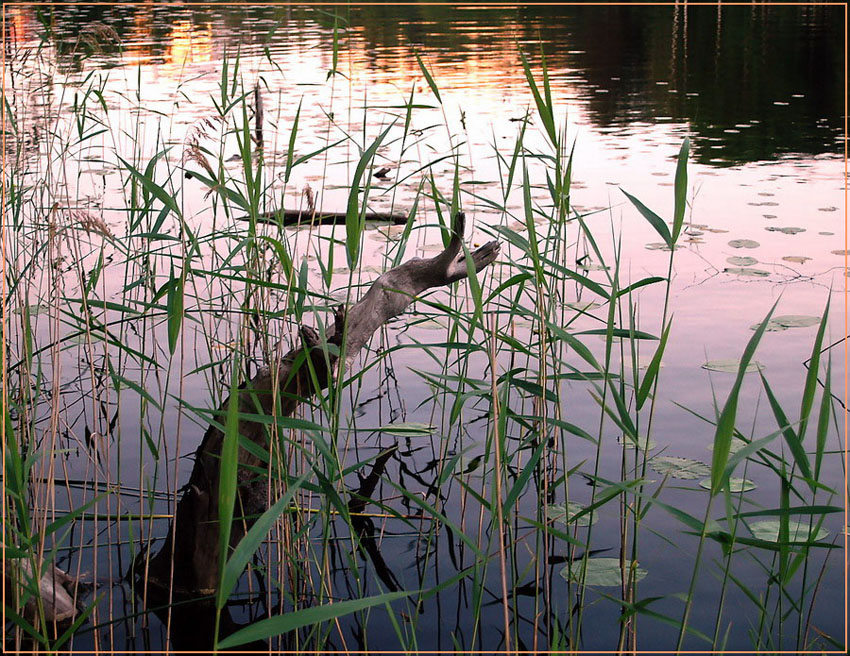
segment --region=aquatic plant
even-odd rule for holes
[[[628,190],[621,211],[656,232],[664,267],[634,280],[612,212],[579,211],[572,202],[575,151],[564,110],[556,105],[543,53],[518,53],[534,110],[518,122],[510,148],[493,143],[498,176],[485,195],[469,172],[484,154],[463,151],[462,132],[449,119],[427,55],[414,57],[428,92],[414,90],[386,114],[367,107],[347,125],[337,116],[356,108],[330,106],[321,143],[305,145],[303,104],[286,121],[242,55],[225,56],[208,112],[182,131],[166,129],[179,108],[153,134],[142,126],[147,96],[139,77],[122,99],[113,94],[109,69],[66,71],[53,51],[48,20],[37,51],[12,53],[10,73],[28,94],[4,97],[8,140],[5,214],[7,350],[4,359],[4,557],[14,585],[5,605],[9,647],[120,649],[134,632],[176,648],[260,648],[329,651],[345,648],[353,633],[363,649],[581,649],[602,624],[616,649],[653,648],[741,648],[726,640],[740,616],[747,616],[748,649],[844,648],[816,624],[818,592],[835,575],[828,560],[838,536],[824,527],[841,510],[823,466],[842,452],[827,445],[838,433],[839,406],[831,391],[832,365],[826,341],[829,304],[818,319],[767,312],[735,359],[705,359],[725,399],[706,389],[709,409],[681,410],[712,446],[711,464],[694,461],[659,421],[668,345],[676,338],[674,276],[689,212],[688,138],[674,151],[672,213],[662,217]],[[777,327],[816,330],[797,410],[780,399],[754,356]],[[391,274],[434,247],[453,268],[437,285],[399,286]],[[345,309],[364,304],[376,285],[403,298],[396,312],[375,315],[368,331],[353,325]],[[38,583],[51,575],[79,607],[64,623],[50,616]],[[343,18],[323,14],[334,51],[326,82],[334,96],[347,35]],[[446,632],[434,638],[428,614],[438,603],[463,608]],[[651,552],[667,544],[687,588],[652,567]],[[455,218],[483,210],[469,241],[498,240],[503,248],[465,246]],[[336,225],[321,222],[332,180],[345,189]],[[439,129],[448,132],[448,150],[422,156],[421,138]],[[118,179],[108,203],[86,202],[97,180]],[[310,165],[323,172],[308,190],[293,188],[293,174]],[[252,384],[271,372],[298,371],[298,385]],[[169,537],[186,531],[184,506],[201,518],[185,544]],[[741,407],[756,386],[768,409],[752,415]],[[406,218],[393,233],[368,222],[382,214]],[[374,172],[386,162],[398,175],[378,188]],[[92,39],[113,36],[97,29],[78,45],[84,61]],[[759,577],[740,575],[740,562],[752,564]],[[286,225],[283,209],[296,211],[299,225]],[[211,575],[203,581],[190,577],[194,565]],[[359,330],[357,348],[340,338]],[[127,575],[122,587],[97,583]],[[734,240],[733,248],[754,248],[752,240]]]

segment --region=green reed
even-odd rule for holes
[[[44,117],[18,100],[3,98],[14,152],[5,175],[7,267],[4,421],[5,562],[24,561],[38,574],[67,552],[93,551],[91,577],[122,576],[130,559],[144,559],[167,527],[156,515],[172,513],[191,465],[184,457],[210,422],[224,429],[220,489],[221,583],[214,599],[218,650],[268,638],[272,647],[322,651],[346,644],[343,621],[362,627],[364,648],[416,650],[429,644],[420,613],[432,599],[462,599],[464,617],[445,639],[457,649],[581,650],[600,603],[619,610],[612,633],[618,649],[647,648],[654,626],[671,627],[673,640],[652,648],[727,648],[730,595],[751,603],[751,648],[836,646],[840,638],[813,634],[817,592],[824,584],[826,560],[816,573],[811,551],[836,546],[815,539],[824,520],[840,509],[821,475],[839,419],[831,389],[832,361],[823,357],[828,304],[808,362],[799,413],[783,408],[765,376],[760,380],[775,432],[744,431],[737,418],[746,370],[771,315],[747,343],[732,389],[712,417],[692,416],[714,428],[710,483],[701,518],[665,500],[671,481],[648,479],[656,409],[665,392],[660,371],[668,341],[676,337],[671,296],[675,251],[688,209],[688,139],[679,148],[669,222],[628,192],[626,198],[671,249],[665,274],[630,280],[620,253],[623,239],[602,214],[578,212],[571,204],[575,141],[554,101],[545,58],[519,57],[537,115],[519,122],[513,149],[463,155],[426,57],[415,55],[431,96],[408,95],[354,136],[331,116],[354,108],[332,106],[321,146],[301,155],[305,105],[299,100],[292,124],[262,129],[255,66],[236,53],[225,57],[210,111],[179,144],[164,129],[151,136],[141,127],[140,112],[115,118],[104,95],[113,72],[75,76],[59,68],[48,39],[34,56],[76,96],[69,122]],[[372,351],[301,407],[299,416],[251,416],[267,426],[267,449],[238,435],[239,407],[222,402],[263,363],[278,363],[302,323],[324,334],[334,305],[353,302],[366,290],[370,228],[364,219],[377,193],[391,196],[390,210],[409,214],[397,240],[387,229],[379,268],[387,270],[439,236],[447,243],[453,214],[476,202],[488,207],[488,221],[478,229],[503,241],[502,261],[458,285],[417,298],[398,343],[385,331],[373,338]],[[15,646],[31,641],[51,651],[80,643],[115,649],[117,622],[143,633],[149,594],[147,578],[132,582],[132,603],[123,607],[113,587],[78,596],[85,608],[71,627],[49,627],[32,576],[21,576],[5,610]],[[369,575],[360,557],[375,558],[375,543],[348,502],[379,456],[360,452],[377,444],[379,435],[394,435],[400,451],[423,450],[432,462],[423,474],[399,467],[381,474],[381,491],[365,507],[379,517],[386,542],[411,537],[416,561],[395,585]],[[269,210],[291,201],[292,173],[309,164],[327,171],[347,148],[345,226],[289,228],[262,220]],[[654,513],[666,514],[698,545],[686,594],[644,597],[637,565]],[[270,485],[269,506],[234,548],[229,548],[240,449],[251,450],[265,465],[252,472]],[[122,181],[120,222],[108,225],[105,212],[61,200],[61,187],[82,199],[87,182],[67,179],[66,164],[112,166]],[[729,488],[740,468],[769,470],[777,487],[776,507],[760,509]],[[587,579],[588,562],[615,543],[619,585],[603,590]],[[396,365],[407,366],[426,392],[389,416]],[[710,626],[692,621],[701,580],[721,576],[721,595]],[[440,108],[450,152],[427,154],[414,130]],[[262,609],[260,619],[224,636],[221,619],[243,596]],[[343,15],[325,15],[334,45],[330,85],[345,67],[347,32]],[[416,172],[376,191],[371,170],[380,162],[401,163],[416,158]],[[499,168],[499,192],[486,196],[474,182],[478,158],[493,155]],[[767,517],[780,521],[776,540],[743,537],[749,521]],[[733,566],[751,560],[765,573],[759,589],[741,579]],[[35,155],[26,152],[25,137],[37,122],[48,136]],[[663,304],[651,312],[639,304],[643,291],[663,287]],[[418,180],[410,206],[396,207],[396,196],[413,174]],[[62,358],[71,352],[82,362],[67,391]],[[592,425],[579,425],[572,410],[578,402],[597,409]],[[140,72],[128,106],[141,111],[145,101]],[[607,535],[594,524],[609,513],[617,518],[617,535]],[[385,398],[364,418],[355,411],[370,404],[376,382]],[[158,617],[167,628],[179,601],[168,600]],[[804,540],[790,530],[796,515],[809,526]],[[570,509],[558,524],[549,508],[560,500]],[[445,161],[453,164],[450,189],[437,174]],[[51,85],[30,81],[49,105]],[[190,185],[208,194],[199,212]],[[55,483],[78,477],[83,483],[57,490]],[[558,571],[568,565],[579,573],[564,580]],[[84,557],[62,561],[82,572]],[[618,477],[606,474],[608,462],[618,463]],[[193,386],[209,391],[199,405]],[[139,471],[122,464],[131,452]],[[347,271],[334,269],[344,251]],[[225,161],[235,148],[238,168]],[[406,412],[429,423],[406,422]],[[644,373],[637,362],[651,353]]]

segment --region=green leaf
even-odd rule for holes
[[[346,245],[349,269],[354,269],[358,261],[360,248],[360,241],[364,226],[364,222],[366,199],[363,199],[363,211],[360,210],[359,191],[363,175],[384,139],[395,124],[394,120],[377,138],[362,155],[356,167],[348,199],[346,214]]]
[[[429,435],[433,433],[436,427],[432,425],[418,422],[399,422],[381,426],[377,430],[391,435],[402,436]]]
[[[145,190],[163,203],[167,207],[178,217],[182,219],[182,214],[174,197],[170,194],[162,187],[154,182],[152,177],[144,175],[140,172],[128,162],[118,156],[118,158],[131,175],[141,183]],[[168,149],[166,149],[156,154],[151,160],[147,168],[148,171],[152,171],[156,160],[165,155]]]
[[[293,123],[288,145],[284,178],[284,182],[289,183],[291,172],[294,166],[293,161],[295,149],[295,144],[303,98],[299,99],[299,103]]]
[[[177,343],[184,315],[184,279],[182,275],[177,277],[174,276],[173,266],[170,275],[167,298],[168,324],[168,342],[171,355],[175,353]]]
[[[821,350],[828,317],[831,299],[828,298],[827,303],[818,330],[816,338],[813,344],[812,351],[808,364],[808,369],[801,403],[799,432],[800,440],[804,440],[811,410],[813,406],[817,383]]]
[[[239,399],[240,393],[238,382],[239,361],[237,357],[232,366],[230,396],[228,400],[224,434],[220,455],[219,470],[219,552],[220,570],[223,574],[227,560],[237,487],[238,454],[239,442]],[[227,596],[223,596],[223,587],[219,586],[217,602],[217,608],[223,608]]]
[[[281,513],[286,509],[294,495],[313,471],[309,468],[306,473],[294,482],[289,485],[286,491],[277,502],[261,515],[239,543],[225,565],[218,592],[217,602],[219,609],[223,607],[247,564],[258,548]]]
[[[528,85],[533,97],[540,117],[551,143],[557,147],[558,141],[553,112],[551,104],[547,104],[546,100],[541,96],[539,89],[535,81],[528,61],[524,53],[520,49],[520,54],[523,67]],[[548,79],[545,74],[545,64],[544,66],[544,87],[548,86]],[[549,95],[545,88],[543,89],[547,96]]]
[[[384,604],[413,595],[419,592],[398,591],[357,599],[317,606],[270,617],[253,623],[218,642],[217,649],[228,649],[247,643],[283,634],[302,627],[316,624],[341,617],[371,607]]]
[[[815,480],[819,480],[822,460],[824,454],[829,423],[832,396],[831,395],[831,359],[828,360],[826,374],[818,419],[818,424],[816,434],[816,448],[814,474]]]
[[[442,104],[441,97],[436,82],[427,69],[418,52],[415,56],[421,71],[423,74],[431,90],[434,94],[440,104]]]
[[[625,567],[621,569],[619,558],[606,558],[589,558],[585,561],[580,559],[567,564],[560,572],[561,577],[572,582],[579,583],[583,581],[584,585],[609,587],[622,585],[624,579],[628,580],[633,561],[625,560]],[[647,575],[647,571],[639,567],[635,562],[634,579],[635,583],[641,580]]]
[[[712,483],[711,494],[713,496],[719,493],[725,485],[728,478],[725,472],[734,433],[739,393],[745,374],[759,342],[776,307],[775,303],[757,330],[748,342],[741,359],[736,378],[717,423],[714,439],[714,446],[712,456],[711,479]]]
[[[787,539],[781,540],[783,520],[766,520],[759,522],[755,522],[748,527],[755,538],[761,540],[778,543],[801,542],[807,543],[819,541],[828,536],[828,530],[819,528],[810,533],[810,528],[807,523],[795,521],[788,522],[787,533]]]
[[[592,520],[590,514],[581,515],[576,519],[573,518],[585,508],[577,502],[568,502],[546,506],[545,513],[547,520],[560,521],[568,525],[574,522],[576,526],[587,526],[594,524],[598,521],[598,514],[592,515]]]
[[[795,462],[800,469],[801,473],[808,483],[813,492],[815,487],[808,458],[800,438],[791,426],[765,377],[760,373],[761,379],[770,405],[779,426],[792,454]]]
[[[530,459],[523,469],[505,498],[503,508],[511,508],[519,497],[526,485],[531,475],[537,466],[544,450],[547,444],[547,440],[541,440]]]
[[[111,377],[116,384],[116,388],[123,385],[131,389],[137,393],[160,412],[162,409],[159,403],[142,387],[133,381],[122,376],[110,370]]]
[[[704,476],[710,473],[710,469],[706,464],[699,461],[688,458],[672,456],[659,456],[651,459],[650,466],[653,470],[661,474],[684,480],[695,480]]]
[[[674,244],[668,227],[664,220],[647,207],[639,200],[624,190],[621,190],[638,210],[647,220],[670,248],[673,248]]]
[[[658,340],[658,337],[642,331],[623,328],[615,328],[609,329],[603,328],[601,329],[593,329],[575,332],[574,335],[609,335],[613,337],[640,340]]]
[[[672,324],[671,321],[667,326],[662,334],[660,342],[636,393],[636,401],[637,409],[640,410],[646,401],[658,375],[660,368],[663,355]]]
[[[685,138],[683,142],[678,156],[677,167],[675,176],[674,195],[675,198],[673,226],[671,238],[671,244],[675,244],[681,231],[684,219],[687,202],[686,200],[688,175],[687,174],[687,165],[690,143],[689,139]]]

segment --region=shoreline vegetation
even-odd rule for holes
[[[553,651],[581,650],[602,631],[616,650],[843,650],[842,638],[820,624],[824,588],[838,582],[843,535],[833,529],[848,494],[824,476],[842,457],[842,403],[834,394],[828,299],[819,318],[779,315],[776,301],[733,361],[712,361],[711,413],[681,408],[693,430],[706,432],[711,459],[686,458],[656,417],[670,397],[662,371],[668,342],[676,337],[675,260],[691,224],[694,194],[688,179],[691,139],[682,140],[672,164],[672,214],[662,217],[624,189],[625,210],[646,222],[669,253],[661,273],[635,273],[620,253],[625,238],[601,212],[578,212],[571,202],[575,139],[553,97],[544,49],[519,52],[531,105],[510,148],[467,155],[462,135],[449,134],[450,150],[421,165],[410,206],[376,210],[374,182],[392,199],[403,183],[373,172],[419,154],[418,113],[446,110],[426,56],[415,55],[424,89],[371,122],[364,102],[361,134],[332,137],[333,111],[321,147],[299,154],[299,115],[286,126],[238,53],[223,58],[212,114],[173,138],[165,115],[152,143],[143,136],[144,100],[130,78],[124,98],[113,97],[106,81],[122,69],[63,72],[53,56],[50,21],[43,17],[44,38],[35,50],[12,53],[8,75],[17,93],[5,97],[6,392],[3,398],[6,650],[123,650],[138,633],[148,649],[339,651],[358,645],[370,650],[432,648],[434,607],[457,605],[458,625],[438,634],[444,648]],[[790,407],[756,359],[765,334],[781,328],[815,333]],[[342,143],[348,150],[345,211],[315,210],[325,190],[305,190],[306,208],[282,210],[293,168],[315,163],[326,171]],[[500,180],[487,198],[468,179],[467,156],[495,158]],[[122,48],[107,26],[87,26],[77,43],[81,64],[103,47]],[[343,86],[344,20],[334,16],[331,66],[324,83]],[[91,200],[102,190],[81,179],[84,165],[122,181],[107,204]],[[664,579],[643,554],[668,547],[677,587],[661,591]],[[489,205],[488,220],[466,218],[474,201]],[[751,501],[755,488],[772,490],[769,503]],[[575,404],[593,409],[592,420],[576,419]],[[758,421],[745,405],[758,388]],[[453,164],[448,179],[433,172],[444,162]]]

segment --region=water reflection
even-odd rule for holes
[[[438,184],[450,189],[453,163],[443,159],[445,125],[468,140],[479,188],[498,177],[489,165],[492,142],[510,148],[529,96],[516,45],[530,53],[539,77],[538,42],[544,45],[557,107],[568,105],[578,138],[574,207],[590,210],[616,203],[617,185],[639,193],[653,208],[669,202],[672,168],[663,159],[677,150],[683,130],[692,134],[696,158],[709,167],[756,161],[761,165],[723,173],[694,166],[696,220],[705,221],[707,234],[692,243],[677,265],[677,284],[694,291],[677,300],[679,335],[706,335],[706,349],[715,353],[737,340],[722,316],[742,315],[744,332],[779,285],[802,278],[781,262],[812,256],[818,284],[828,288],[822,256],[839,246],[827,239],[837,231],[836,162],[773,161],[785,153],[838,154],[836,138],[841,128],[840,38],[833,8],[767,7],[524,7],[367,6],[350,8],[336,16],[326,10],[297,7],[181,7],[148,2],[134,5],[56,7],[50,13],[20,6],[9,8],[10,48],[35,45],[43,35],[60,65],[72,71],[102,67],[122,65],[128,73],[111,76],[106,95],[110,117],[118,123],[150,120],[153,110],[174,120],[173,143],[182,144],[180,130],[209,116],[224,53],[241,52],[247,85],[262,75],[269,119],[265,162],[272,174],[280,170],[299,98],[304,97],[296,155],[317,150],[328,130],[345,129],[361,140],[360,103],[369,105],[369,130],[393,112],[415,84],[416,102],[436,104],[413,54],[419,52],[439,83],[448,117],[417,110],[412,134],[434,149],[417,159],[419,152],[386,155],[395,180],[412,179],[393,207],[407,211],[424,163],[430,160]],[[356,542],[369,592],[422,588],[434,571],[449,577],[470,563],[468,547],[447,529],[439,542],[424,545],[418,537],[392,533],[366,517],[352,521],[359,538],[334,542],[334,588],[361,597],[349,552]],[[475,627],[469,624],[467,581],[430,602],[418,625],[433,647],[474,644]],[[408,445],[388,463],[387,478],[455,511],[440,486],[438,473],[445,456],[442,444]],[[765,240],[759,258],[775,272],[771,280],[748,288],[722,273],[730,239],[743,237]],[[323,189],[326,211],[345,207],[345,170],[357,150],[347,142],[330,157],[331,176],[305,167],[305,180]],[[109,188],[84,189],[106,208],[122,208],[121,181],[114,168],[85,163],[83,182]],[[199,615],[172,616],[176,644],[198,649],[198,633],[209,636],[210,608],[199,607]],[[117,30],[122,42],[104,44],[100,52],[79,49],[79,31],[97,20]],[[353,79],[345,99],[341,80],[334,105],[324,75],[333,65],[332,43],[335,24],[344,43],[338,67]],[[692,344],[671,341],[668,374],[678,381],[693,378]],[[470,418],[467,442],[474,445],[457,469],[479,481],[483,452],[477,418]],[[637,250],[636,267],[650,275],[663,255],[642,248],[652,237],[630,228],[625,249]],[[805,313],[822,302],[814,283],[785,291],[785,301]],[[46,92],[44,105],[67,113],[71,94],[59,74]],[[374,499],[391,499],[412,517],[418,508],[386,486]],[[402,386],[408,399],[428,396],[429,390],[407,373]],[[155,119],[139,142],[152,152],[159,150]],[[537,609],[522,607],[520,637],[536,635],[529,619]],[[682,384],[676,400],[697,407],[696,387]],[[807,232],[797,237],[774,232],[768,220],[780,227],[806,225]],[[223,632],[242,626],[238,610],[228,611]],[[138,81],[140,108],[121,113]],[[369,627],[379,635],[392,635],[392,627],[377,617]],[[451,112],[459,105],[472,118],[468,132]],[[364,632],[356,617],[343,623],[365,645]],[[478,634],[478,647],[491,648],[502,637]],[[206,390],[199,388],[191,402],[202,407],[210,403]],[[521,597],[537,585],[522,579],[514,591]],[[198,185],[187,181],[187,207],[196,200]],[[295,207],[302,188],[295,184],[286,200]],[[336,107],[339,118],[331,128],[324,109]],[[97,160],[102,152],[92,147],[82,161]],[[660,549],[646,558],[668,559]],[[378,384],[401,396],[386,379]],[[577,423],[591,425],[593,418],[580,416]],[[519,473],[507,464],[511,481]],[[440,567],[427,569],[428,557]]]
[[[7,35],[14,44],[30,43],[39,36],[37,13],[52,31],[58,52],[72,60],[77,52],[71,47],[82,23],[101,21],[115,29],[122,39],[126,63],[161,62],[160,74],[179,75],[186,65],[218,59],[225,50],[258,53],[267,47],[272,58],[295,53],[311,60],[308,68],[330,69],[334,26],[346,39],[345,64],[353,74],[368,73],[370,80],[392,82],[407,92],[411,80],[422,80],[413,52],[423,54],[444,89],[464,89],[476,94],[490,88],[507,96],[524,84],[516,43],[533,52],[541,42],[553,77],[553,85],[584,106],[594,125],[624,134],[643,123],[686,122],[695,135],[695,155],[700,162],[721,165],[771,159],[786,153],[808,154],[839,153],[843,110],[841,7],[825,6],[752,6],[584,7],[578,6],[448,7],[422,3],[402,7],[386,4],[346,8],[335,15],[324,9],[304,7],[174,7],[148,2],[116,6],[10,7]]]

